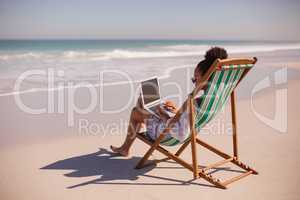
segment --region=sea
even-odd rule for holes
[[[164,76],[174,68],[195,66],[201,60],[208,49],[214,46],[219,46],[225,48],[229,54],[243,53],[262,52],[267,52],[281,50],[295,50],[300,49],[300,42],[266,41],[244,41],[200,40],[132,40],[64,40],[0,40],[0,95],[13,92],[15,81],[27,73],[26,80],[28,84],[25,89],[27,90],[37,85],[41,86],[45,86],[49,78],[47,74],[50,70],[54,71],[54,81],[98,81],[100,72],[105,72],[105,82],[113,82],[122,81],[125,75],[136,81],[142,80],[154,76]],[[46,73],[33,73],[44,71]]]

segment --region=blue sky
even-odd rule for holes
[[[180,0],[106,0],[64,0],[0,0],[0,39],[11,38],[39,39],[62,38],[73,39],[78,38],[83,39],[102,38],[107,39],[111,38],[138,39],[148,38],[157,39],[161,38],[168,39],[219,39],[238,40],[242,39],[249,40],[300,40],[300,1],[294,0],[244,0],[236,1],[232,0],[224,1]]]

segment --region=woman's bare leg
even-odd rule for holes
[[[137,132],[139,131],[144,122],[150,115],[150,114],[145,112],[140,106],[141,105],[136,105],[138,106],[132,109],[129,124],[126,138],[123,144],[119,147],[117,147],[111,146],[112,151],[118,153],[123,156],[128,156],[129,154],[130,147],[131,147],[136,137]]]
[[[151,115],[150,113],[143,108],[143,105],[140,97],[137,102],[136,107],[133,108],[131,112],[130,120],[129,124],[126,138],[123,144],[119,147],[111,146],[112,151],[118,153],[123,156],[128,156],[129,154],[130,147],[131,147],[133,143],[136,138],[136,135],[140,129],[144,124],[146,119],[148,119]]]

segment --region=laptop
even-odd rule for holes
[[[157,76],[152,78],[141,82],[141,94],[143,106],[145,110],[146,110],[155,116],[159,118],[161,117],[156,113],[157,106],[161,106],[161,110],[162,108],[165,112],[165,113],[169,115],[169,117],[173,117],[175,114],[167,110],[162,106],[163,102],[163,100],[161,99],[159,83]]]
[[[154,77],[152,78],[141,82],[141,93],[142,101],[144,109],[145,109],[152,114],[157,117],[159,117],[159,116],[156,112],[156,107],[162,103],[159,84],[157,77]]]

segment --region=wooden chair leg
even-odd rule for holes
[[[197,179],[199,177],[198,166],[197,158],[196,141],[196,133],[194,121],[195,116],[194,111],[193,99],[191,98],[190,97],[189,108],[190,114],[189,119],[190,123],[191,139],[191,145],[193,168],[193,173],[194,179]]]
[[[191,171],[193,171],[193,170],[192,166],[188,163],[186,162],[182,159],[174,154],[170,153],[170,152],[159,145],[154,149],[156,150],[163,154],[167,156],[166,160],[172,159],[173,160],[184,167]],[[142,136],[138,135],[138,139],[142,140],[144,142],[150,146],[152,147],[153,145],[153,143],[146,138]]]
[[[162,133],[156,140],[147,152],[145,153],[143,157],[138,163],[135,168],[138,169],[142,168],[143,167],[145,163],[157,147],[162,139],[163,139],[164,135]]]
[[[232,90],[231,97],[231,107],[232,121],[232,125],[233,133],[232,131],[233,136],[232,134],[233,140],[233,151],[234,157],[238,158],[238,153],[237,136],[237,128],[236,111],[235,96],[235,92],[233,91]]]
[[[175,154],[176,156],[180,156],[181,154],[186,148],[189,144],[191,140],[190,139],[190,138],[183,144],[182,145],[177,151]]]
[[[193,169],[193,173],[194,179],[197,179],[199,177],[198,166],[197,157],[196,148],[195,139],[192,139],[191,142],[192,155]]]
[[[169,157],[157,160],[155,160],[151,163],[145,164],[145,162],[146,162],[148,158],[145,157],[147,153],[146,153],[142,159],[145,159],[145,161],[140,160],[138,164],[137,164],[135,168],[138,169],[152,165],[154,165],[160,162],[166,161],[172,159],[170,158]],[[190,141],[190,137],[184,144],[182,144],[180,148],[176,151],[175,156],[179,157],[181,154],[186,148],[189,144],[191,140]],[[149,148],[148,152],[150,150]],[[138,138],[141,139],[143,138]]]
[[[139,169],[143,168],[146,162],[155,149],[153,146],[151,147],[150,147],[148,151],[144,154],[143,158],[139,161],[135,168],[138,169]]]

